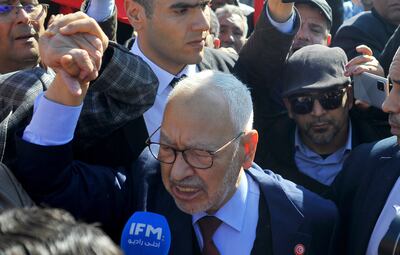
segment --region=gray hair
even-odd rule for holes
[[[246,85],[231,74],[224,73],[219,71],[206,70],[195,74],[179,82],[169,96],[168,102],[173,98],[181,94],[185,95],[187,91],[192,91],[198,88],[202,91],[206,91],[210,89],[216,88],[220,97],[226,102],[235,133],[236,132],[251,130],[253,125],[253,106],[250,92]]]
[[[240,16],[243,21],[243,26],[244,24],[243,31],[245,36],[247,36],[248,30],[248,28],[247,19],[242,10],[239,6],[227,4],[223,6],[217,9],[216,9],[215,13],[218,18],[218,19],[223,16],[227,14],[235,15],[233,14],[235,14]]]

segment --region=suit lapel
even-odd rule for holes
[[[270,221],[272,237],[272,242],[273,254],[293,254],[294,248],[297,244],[303,244],[307,252],[311,237],[307,234],[301,232],[301,227],[304,219],[302,215],[288,198],[279,183],[273,180],[270,176],[260,169],[251,168],[248,171],[255,181],[259,183],[260,186],[260,190],[266,201],[267,207],[270,214]]]
[[[251,251],[251,255],[272,255],[271,233],[270,218],[265,199],[262,194],[260,195],[259,204],[259,214],[256,231],[256,236],[253,247]]]
[[[361,196],[363,197],[355,200],[360,202],[354,206],[355,211],[351,217],[355,220],[353,229],[356,231],[350,234],[359,241],[350,242],[354,247],[354,254],[364,254],[368,245],[372,232],[389,195],[395,183],[400,175],[400,158],[395,156],[395,153],[399,153],[397,145],[387,154],[391,156],[383,156],[379,158],[380,163],[378,165],[382,167],[371,172],[371,176],[361,185],[357,196]],[[358,207],[360,210],[356,211]]]

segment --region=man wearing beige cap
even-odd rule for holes
[[[302,48],[294,53],[288,60],[283,78],[283,99],[288,112],[271,115],[270,119],[260,132],[265,132],[266,139],[256,160],[263,167],[273,169],[284,177],[293,181],[321,195],[333,181],[341,169],[344,161],[352,149],[361,143],[377,140],[382,137],[379,133],[380,129],[374,126],[369,116],[363,116],[353,108],[353,102],[352,91],[349,78],[344,75],[347,58],[343,50],[339,48],[331,48],[320,45],[310,45]]]

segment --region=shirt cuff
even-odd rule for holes
[[[113,13],[115,7],[114,2],[114,0],[91,0],[88,4],[87,14],[98,22],[102,22],[105,21],[111,17]]]
[[[34,113],[31,121],[24,131],[23,136],[23,140],[34,144],[48,146],[53,146],[66,144],[72,140],[82,107],[83,103],[79,106],[67,106],[56,103],[45,98],[43,93],[36,98],[34,106]]]
[[[279,31],[283,33],[287,33],[288,34],[292,32],[294,28],[294,24],[296,15],[296,12],[293,11],[291,16],[290,17],[287,21],[282,23],[274,21],[269,13],[268,6],[266,9],[266,14],[269,20],[274,27]]]

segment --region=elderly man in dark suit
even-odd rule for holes
[[[333,184],[328,196],[335,201],[343,218],[343,224],[346,238],[343,243],[346,253],[340,254],[361,254],[374,255],[397,254],[400,247],[396,246],[396,241],[400,233],[400,227],[397,223],[400,216],[399,206],[400,174],[399,167],[400,159],[399,146],[400,128],[400,51],[397,51],[392,63],[389,74],[393,84],[393,88],[383,104],[383,110],[390,113],[389,121],[392,133],[396,136],[373,143],[363,145],[354,150],[346,161],[342,171]]]
[[[201,249],[205,254],[245,254],[335,254],[337,213],[334,205],[303,188],[253,164],[258,138],[257,130],[252,129],[253,113],[251,97],[248,89],[232,75],[208,70],[191,76],[179,82],[169,97],[161,126],[146,140],[150,150],[145,150],[133,167],[112,169],[102,166],[95,166],[72,160],[70,144],[60,140],[44,145],[55,133],[63,132],[68,139],[72,139],[77,117],[67,119],[56,116],[77,116],[81,107],[82,97],[75,96],[63,88],[63,83],[55,83],[46,93],[46,97],[38,98],[37,111],[18,143],[20,166],[16,174],[31,195],[40,202],[69,209],[75,215],[89,221],[100,221],[102,225],[114,239],[118,239],[124,223],[135,210],[147,210],[165,215],[171,228],[172,242],[169,254],[199,254]],[[40,132],[41,118],[53,118],[55,127],[45,134]],[[210,234],[206,229],[213,223],[219,226]],[[159,134],[160,140],[154,141],[155,134]],[[88,88],[81,86],[84,92]]]

